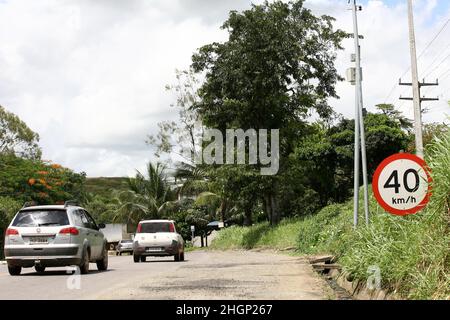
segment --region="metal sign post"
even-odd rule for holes
[[[356,0],[353,0],[352,6],[353,22],[354,31],[353,36],[355,44],[355,53],[352,57],[352,62],[355,62],[355,68],[351,68],[347,73],[350,77],[349,81],[355,85],[355,139],[354,162],[354,227],[356,227],[358,223],[359,201],[359,169],[360,161],[359,157],[361,152],[362,167],[364,191],[364,204],[365,220],[367,225],[369,224],[368,181],[366,151],[365,130],[364,125],[363,106],[362,83],[362,74],[360,49],[359,40],[360,38],[358,30],[357,11],[361,11],[362,7],[356,5]]]
[[[193,243],[195,235],[195,226],[193,225],[191,225],[190,229],[191,227],[191,229],[192,237],[191,235],[192,243]]]

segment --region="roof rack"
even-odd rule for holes
[[[38,204],[34,201],[27,201],[27,203],[26,201],[22,207],[22,209],[33,206],[35,206]]]
[[[73,206],[78,206],[78,202],[75,200],[67,200],[69,201],[65,201],[64,206],[64,207]]]

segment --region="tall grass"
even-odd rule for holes
[[[394,216],[383,211],[371,195],[370,202],[371,217],[369,227],[362,221],[357,229],[353,230],[353,204],[351,200],[343,204],[336,204],[323,208],[318,214],[296,220],[287,220],[273,228],[265,223],[248,228],[234,227],[221,231],[218,237],[213,243],[213,248],[243,248],[248,249],[259,247],[281,248],[296,245],[299,253],[306,254],[331,253],[336,255],[346,274],[351,278],[366,281],[369,275],[369,268],[375,266],[380,268],[383,288],[404,298],[415,299],[450,299],[450,138],[449,134],[441,139],[437,139],[428,151],[427,161],[432,171],[433,181],[433,195],[427,208],[417,214],[404,217]]]
[[[278,226],[272,227],[267,223],[258,224],[251,227],[245,227],[233,226],[220,231],[218,235],[211,245],[211,248],[216,249],[243,249],[264,248],[283,249],[297,246],[297,234],[301,224],[299,220],[285,219]]]
[[[342,245],[334,246],[330,244],[325,246],[338,254],[346,272],[356,278],[362,280],[366,280],[369,266],[375,266],[380,267],[383,285],[386,289],[398,293],[401,297],[413,299],[450,299],[450,217],[449,213],[450,187],[450,134],[442,139],[437,139],[429,151],[427,159],[432,171],[433,181],[433,195],[430,203],[425,210],[415,215],[404,217],[393,216],[382,212],[373,215],[369,227],[360,228],[355,232],[349,232],[341,239]],[[344,210],[343,215],[349,215],[348,210]],[[328,229],[332,230],[336,227],[331,225]],[[375,201],[371,201],[372,205],[376,207]]]

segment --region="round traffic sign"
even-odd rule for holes
[[[372,183],[374,195],[380,205],[387,211],[395,215],[403,216],[416,213],[425,207],[429,201],[431,194],[431,185],[432,179],[430,175],[430,170],[424,160],[414,155],[405,153],[399,153],[386,158],[378,167],[375,172]]]

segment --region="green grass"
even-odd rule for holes
[[[218,249],[234,249],[269,248],[280,249],[295,245],[298,253],[309,254],[330,253],[336,255],[346,274],[351,278],[366,281],[369,275],[368,268],[374,266],[380,268],[383,288],[403,298],[414,299],[450,299],[450,135],[443,140],[437,140],[429,152],[428,162],[431,168],[434,181],[432,198],[427,208],[418,214],[405,217],[393,216],[383,211],[371,195],[370,200],[371,215],[370,224],[367,228],[361,216],[360,225],[357,230],[353,230],[353,200],[343,204],[335,204],[324,208],[317,214],[296,220],[285,220],[279,226],[271,227],[267,224],[260,224],[250,227],[231,227],[221,231],[211,247]]]
[[[297,246],[297,233],[301,223],[300,221],[285,219],[277,227],[270,227],[268,223],[263,223],[255,225],[251,227],[245,227],[233,226],[220,231],[217,237],[212,243],[210,247],[212,249],[243,249],[262,248],[283,249]]]
[[[109,197],[114,189],[120,191],[124,190],[128,190],[127,182],[128,178],[124,177],[98,177],[94,178],[86,178],[85,188],[87,192],[91,193],[105,197]]]

